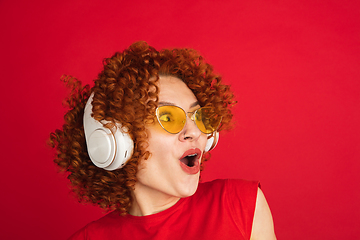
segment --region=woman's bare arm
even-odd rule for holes
[[[255,210],[251,235],[250,240],[276,240],[274,229],[273,221],[271,212],[264,195],[260,188],[258,191]]]

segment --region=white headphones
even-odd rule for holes
[[[220,132],[216,131],[212,134],[210,134],[209,133],[208,138],[205,148],[205,150],[203,151],[207,152],[213,149],[214,149],[217,144],[219,140],[219,133]]]
[[[86,140],[88,153],[90,158],[95,165],[100,168],[103,168],[107,170],[115,170],[120,168],[124,166],[127,160],[131,157],[133,150],[134,144],[130,136],[126,133],[126,129],[120,130],[121,126],[118,126],[113,129],[110,129],[103,126],[107,121],[103,121],[99,122],[92,117],[92,108],[93,92],[87,102],[85,107],[83,120],[85,136]]]
[[[92,93],[89,98],[85,107],[83,119],[84,129],[88,153],[91,160],[97,167],[110,171],[122,168],[131,157],[133,152],[134,144],[130,136],[125,129],[120,126],[115,127],[111,129],[105,127],[102,125],[108,123],[104,120],[100,122],[92,118],[92,102],[94,94]],[[205,152],[212,150],[217,144],[219,137],[219,133],[216,131],[207,141],[205,149]]]

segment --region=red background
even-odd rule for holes
[[[67,92],[59,79],[62,74],[74,75],[86,83],[91,83],[101,69],[102,59],[126,48],[134,41],[145,40],[158,49],[168,47],[190,47],[199,50],[232,87],[239,103],[235,111],[236,129],[222,135],[221,140],[203,174],[203,181],[219,178],[240,178],[260,180],[274,217],[277,239],[357,239],[360,235],[359,185],[360,153],[360,83],[360,1],[259,1],[215,1],[98,1],[19,1],[1,0],[0,5],[1,45],[1,124],[3,128],[1,136],[1,212],[0,239],[64,239],[87,223],[100,217],[103,212],[96,207],[78,204],[68,190],[68,182],[64,175],[58,173],[52,161],[52,150],[45,145],[50,132],[61,126],[64,112],[61,103]]]

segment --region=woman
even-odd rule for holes
[[[157,51],[144,42],[137,42],[124,51],[104,61],[104,69],[99,75],[92,90],[87,86],[83,87],[76,79],[63,78],[73,90],[67,102],[70,108],[65,117],[63,128],[51,134],[52,146],[57,149],[58,155],[55,161],[63,171],[69,172],[69,178],[76,193],[81,201],[94,203],[105,209],[114,211],[100,219],[87,225],[72,236],[72,239],[216,239],[275,239],[271,214],[264,196],[258,187],[258,183],[241,180],[217,180],[207,183],[198,183],[203,162],[209,158],[209,151],[216,145],[219,131],[229,129],[232,116],[231,109],[235,102],[228,86],[223,84],[220,77],[214,74],[211,66],[205,62],[194,50],[180,49]]]

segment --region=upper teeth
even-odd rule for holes
[[[194,153],[196,154],[191,154],[187,156],[189,157],[196,156],[198,154]]]

